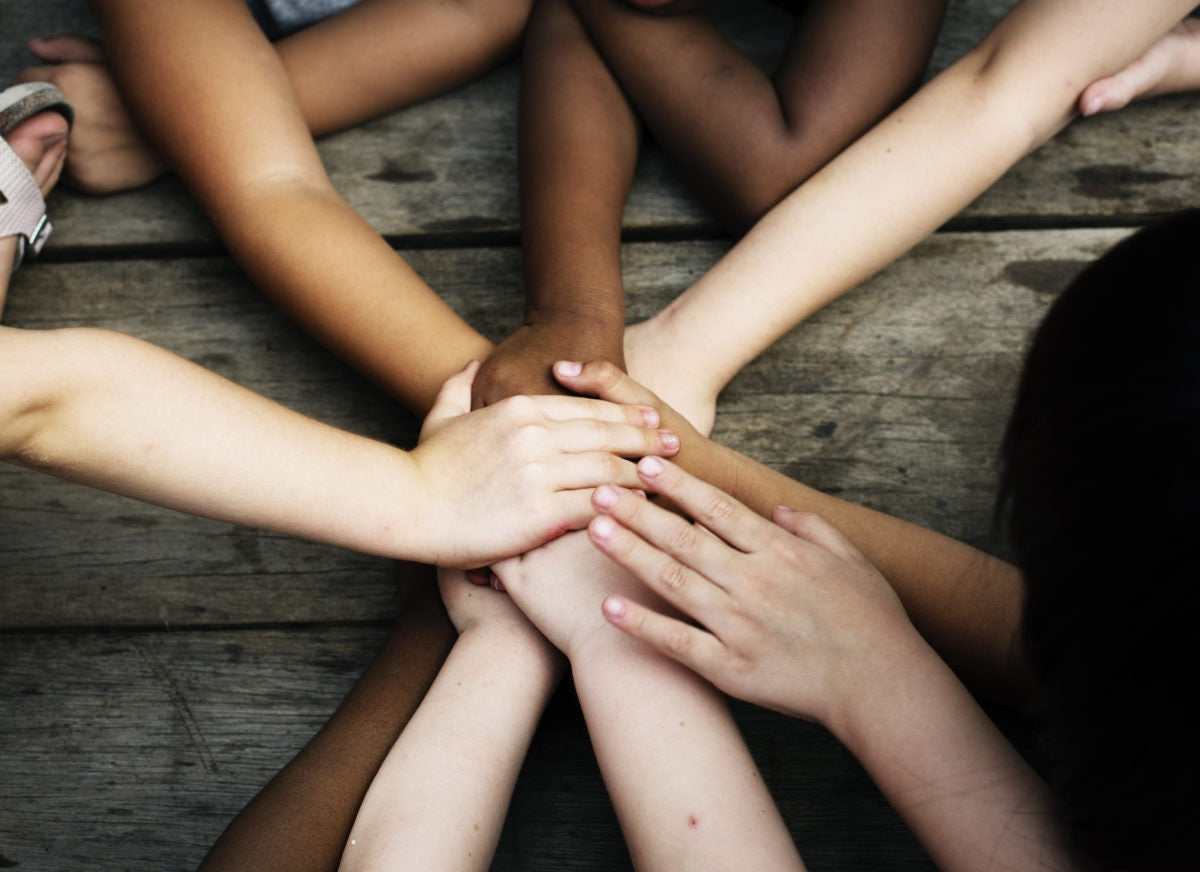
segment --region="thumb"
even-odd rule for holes
[[[641,405],[658,406],[662,403],[653,393],[635,381],[616,365],[606,361],[600,361],[583,364],[561,361],[554,365],[554,377],[564,386],[577,393],[624,405]]]
[[[480,365],[478,361],[471,361],[459,372],[447,379],[440,391],[423,424],[420,437],[423,441],[451,420],[469,413],[471,406],[471,387]]]
[[[85,62],[102,64],[105,60],[104,48],[98,40],[71,34],[63,34],[48,38],[34,37],[29,40],[29,48],[32,54],[40,60],[55,63]]]

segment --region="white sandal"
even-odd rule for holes
[[[0,238],[17,235],[19,239],[13,271],[19,266],[26,255],[33,256],[40,252],[52,229],[46,213],[44,200],[32,173],[3,137],[24,121],[44,111],[58,111],[70,124],[74,113],[61,91],[47,83],[29,83],[11,87],[0,92]]]

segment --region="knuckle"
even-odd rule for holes
[[[671,592],[677,592],[686,585],[686,573],[682,565],[673,560],[665,562],[660,568],[658,574],[658,581],[662,588]]]
[[[664,637],[663,642],[665,649],[675,655],[686,655],[691,651],[692,645],[692,638],[685,628],[676,627],[667,631]]]
[[[708,496],[704,502],[703,509],[706,518],[714,520],[723,520],[734,514],[736,507],[733,501],[722,493],[716,493]]]
[[[504,409],[505,413],[518,420],[526,420],[538,418],[537,405],[532,397],[522,394],[517,394],[506,398],[500,402]]]
[[[692,525],[685,522],[681,521],[671,524],[667,534],[667,549],[675,554],[689,551],[696,546],[698,536],[697,531]]]

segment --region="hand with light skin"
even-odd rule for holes
[[[589,532],[597,547],[647,584],[650,591],[701,623],[702,629],[620,594],[605,598],[604,614],[613,624],[701,674],[729,694],[792,716],[836,724],[859,694],[862,685],[899,651],[924,645],[907,618],[897,596],[880,573],[833,526],[816,514],[778,507],[769,522],[720,491],[672,466],[648,457],[637,466],[644,484],[676,501],[695,521],[684,519],[627,490],[607,485],[595,490],[592,503],[604,514],[591,522]]]
[[[623,372],[605,364],[563,363],[555,366],[556,377],[575,392],[623,403],[647,404],[659,408],[663,424],[679,435],[681,448],[674,460],[686,471],[733,495],[765,518],[782,504],[817,513],[830,520],[877,567],[899,596],[910,620],[973,690],[1012,703],[1025,703],[1034,684],[1020,644],[1019,624],[1023,597],[1022,575],[1015,567],[947,536],[888,515],[827,495],[700,435],[680,415]]]
[[[619,458],[663,453],[672,454],[679,448],[677,435],[657,428],[658,412],[648,407],[631,407],[572,397],[514,397],[489,408],[467,414],[471,384],[478,365],[474,364],[447,382],[424,425],[420,444],[411,453],[426,485],[425,513],[431,542],[437,542],[434,564],[468,568],[489,562],[484,555],[521,552],[585,524],[590,512],[588,489],[611,475],[630,483],[637,474],[631,462]],[[476,532],[463,536],[466,528]]]
[[[343,872],[405,868],[485,872],[490,866],[517,776],[542,712],[562,672],[562,657],[522,614],[507,595],[469,583],[460,571],[438,570],[442,599],[460,636],[430,690],[383,762],[358,812],[339,866]]]
[[[886,581],[837,529],[817,515],[778,508],[770,522],[723,493],[666,462],[647,457],[639,466],[645,490],[666,496],[696,520],[686,520],[633,493],[608,486],[598,489],[593,501],[602,513],[588,528],[593,543],[671,605],[700,623],[699,627],[649,608],[621,593],[605,598],[604,613],[615,626],[700,674],[731,694],[794,716],[819,720],[856,756],[943,870],[1072,869],[1048,790],[913,627]]]

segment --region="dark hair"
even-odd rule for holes
[[[1135,233],[1088,267],[1054,303],[1034,336],[1003,445],[1000,502],[1016,561],[1027,579],[1021,641],[1040,683],[1048,777],[1081,860],[1104,870],[1180,869],[1194,865],[1200,822],[1200,739],[1187,700],[1198,685],[1200,596],[1200,411],[1200,211],[1189,211]]]

